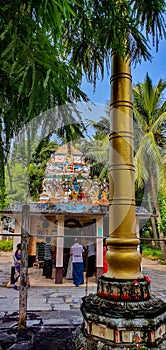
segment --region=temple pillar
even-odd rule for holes
[[[13,256],[17,248],[17,244],[20,243],[21,243],[21,226],[20,217],[15,217],[15,234],[13,238]]]
[[[57,242],[56,259],[56,269],[55,284],[62,284],[63,282],[63,257],[64,239],[64,216],[60,216],[58,217],[57,232]]]
[[[98,278],[103,272],[103,217],[97,217],[96,222],[96,277],[98,280]]]

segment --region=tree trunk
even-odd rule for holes
[[[154,241],[152,241],[152,247],[155,248],[159,248],[158,239],[157,231],[154,217],[150,217],[152,228],[153,235]],[[150,196],[148,196],[148,204],[150,213],[153,213],[153,211],[151,203]]]
[[[155,209],[157,217],[158,228],[160,241],[160,246],[162,254],[163,259],[166,259],[166,248],[164,240],[164,235],[162,231],[160,231],[161,216],[159,207],[158,202],[157,194],[156,189],[153,173],[151,171],[150,173],[150,179],[152,194],[154,202]]]
[[[5,165],[5,161],[3,145],[2,134],[2,122],[0,119],[0,203],[0,208],[2,211],[5,207],[5,201],[6,197],[5,188],[5,170],[4,172]]]
[[[10,166],[8,162],[7,161],[6,166],[9,179],[9,183],[10,187],[8,188],[10,188],[10,192],[14,191],[13,190],[12,175],[11,177]]]

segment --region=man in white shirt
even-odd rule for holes
[[[79,285],[84,283],[83,265],[83,254],[84,250],[82,245],[78,243],[77,237],[76,239],[75,237],[75,242],[72,246],[70,250],[70,255],[72,256],[73,272],[73,280],[76,287],[80,286]]]

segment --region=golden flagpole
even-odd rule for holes
[[[141,256],[137,248],[139,241],[136,236],[136,223],[135,200],[134,175],[133,152],[133,120],[132,97],[132,79],[130,69],[130,61],[124,60],[116,54],[113,54],[112,59],[111,90],[110,113],[110,160],[109,167],[110,187],[109,210],[109,237],[107,240],[108,247],[107,258],[109,269],[107,276],[111,278],[124,279],[142,278],[143,277],[140,271]]]

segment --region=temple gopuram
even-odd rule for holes
[[[59,147],[58,151],[53,154],[46,168],[45,177],[42,183],[43,191],[39,198],[40,201],[44,201],[49,200],[54,203],[64,202],[67,203],[72,200],[77,201],[81,201],[98,204],[100,203],[100,198],[102,201],[107,201],[108,191],[108,184],[105,179],[101,185],[96,175],[92,181],[89,176],[90,172],[90,166],[85,162],[85,158],[80,151],[71,146],[70,149],[66,145]]]

